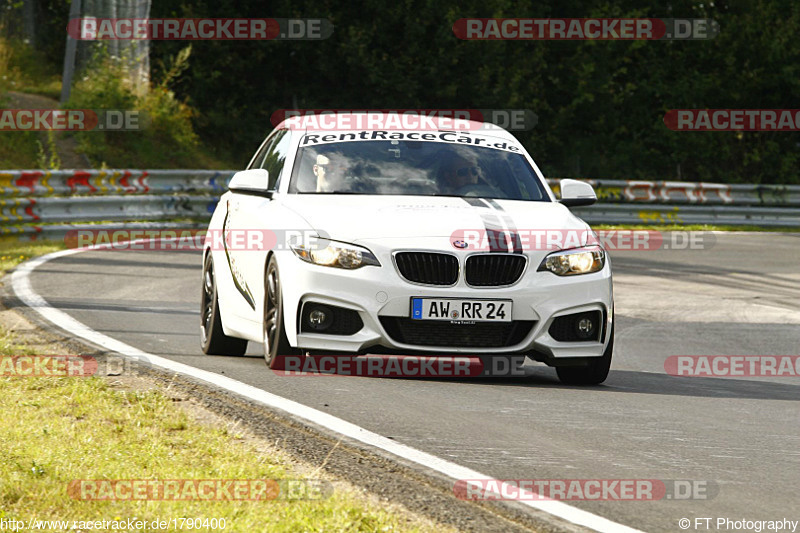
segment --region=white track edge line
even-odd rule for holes
[[[325,428],[342,435],[433,470],[453,479],[490,480],[494,478],[403,444],[399,443],[339,418],[233,379],[142,351],[94,330],[65,313],[53,307],[33,290],[29,276],[36,268],[51,260],[95,249],[91,248],[57,251],[19,264],[11,276],[12,287],[18,298],[45,319],[72,334],[124,356],[144,358],[152,365],[197,379]],[[519,500],[519,503],[570,522],[603,533],[643,533],[635,529],[558,501],[550,500]]]

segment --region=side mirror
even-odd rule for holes
[[[592,186],[587,183],[571,179],[561,179],[560,184],[561,198],[560,203],[568,207],[588,206],[596,203],[597,199],[596,194]]]
[[[252,169],[241,171],[234,174],[229,184],[229,189],[234,192],[238,192],[248,194],[254,194],[268,196],[268,171],[264,169]]]

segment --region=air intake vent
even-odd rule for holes
[[[443,321],[427,321],[396,317],[379,317],[382,324],[391,338],[397,342],[407,344],[421,346],[440,346],[470,348],[499,348],[513,346],[522,342],[531,330],[536,321],[515,321],[504,323],[488,323],[456,324]]]
[[[421,284],[446,286],[453,285],[458,281],[458,260],[454,255],[430,252],[400,252],[395,255],[395,263],[400,274],[408,281]]]
[[[526,263],[526,256],[519,254],[482,254],[468,257],[466,264],[466,281],[468,285],[477,287],[500,286],[515,284],[523,274]]]

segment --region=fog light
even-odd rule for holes
[[[600,311],[589,311],[559,316],[554,319],[548,330],[553,339],[559,342],[596,342],[601,340],[603,321],[603,313]]]
[[[315,331],[323,331],[328,329],[333,323],[333,311],[327,307],[320,305],[314,305],[312,306],[308,306],[305,316],[305,322],[309,328]]]
[[[312,302],[307,302],[303,305],[300,317],[300,333],[335,335],[341,335],[346,336],[355,334],[363,328],[364,324],[357,311],[336,306]]]
[[[589,318],[583,318],[578,321],[576,325],[577,333],[578,337],[582,339],[588,339],[592,337],[594,333],[595,329],[594,322]]]
[[[309,317],[309,321],[312,326],[318,326],[325,322],[327,317],[323,311],[319,310],[315,310],[310,313]]]

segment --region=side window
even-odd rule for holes
[[[247,170],[254,169],[263,168],[262,165],[264,158],[270,147],[274,143],[274,138],[265,141],[259,149],[249,165],[247,166]]]
[[[282,130],[277,132],[269,144],[269,146],[260,168],[266,169],[269,174],[269,178],[268,189],[274,190],[281,176],[291,141],[291,137],[288,130]]]

